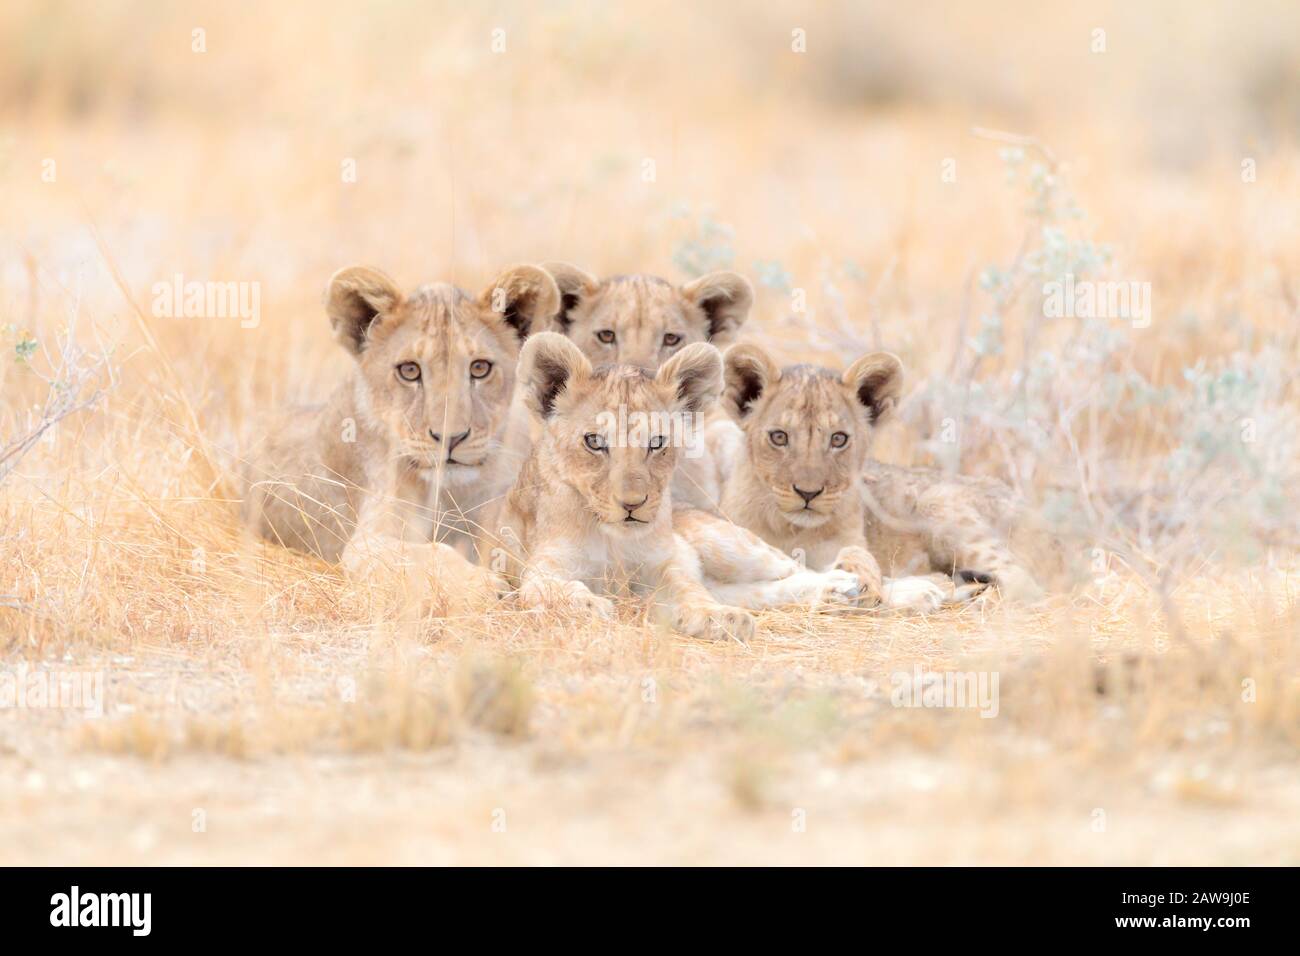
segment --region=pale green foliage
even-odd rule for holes
[[[1208,556],[1256,558],[1262,546],[1300,541],[1300,448],[1296,447],[1300,423],[1285,356],[1273,346],[1214,360],[1203,359],[1183,371],[1181,384],[1158,385],[1147,378],[1141,351],[1168,318],[1155,309],[1155,326],[1140,329],[1124,319],[1047,318],[1042,307],[1044,283],[1113,276],[1111,249],[1079,234],[1080,211],[1057,173],[1038,163],[1025,172],[1022,150],[1003,150],[1009,182],[1026,197],[1027,240],[1011,263],[990,264],[979,273],[980,309],[954,376],[936,375],[926,382],[910,408],[912,422],[935,425],[948,418],[958,421],[958,442],[928,441],[923,445],[939,463],[953,469],[990,471],[1013,482],[1076,556],[1098,545],[1143,553],[1164,571]],[[987,363],[1005,354],[1007,321],[1016,309],[1023,336],[1020,363],[985,372]],[[1124,458],[1122,435],[1141,429],[1161,451],[1157,460]]]
[[[730,225],[715,220],[709,210],[703,210],[697,215],[693,215],[688,205],[682,204],[672,211],[674,218],[690,221],[692,233],[678,243],[673,253],[672,260],[675,266],[690,278],[696,278],[714,271],[733,268],[736,255],[733,248],[734,230]]]
[[[25,330],[19,330],[15,325],[11,324],[7,328],[7,332],[14,340],[15,360],[19,363],[26,363],[35,353],[39,343]]]

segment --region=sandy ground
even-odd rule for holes
[[[45,668],[104,674],[104,717],[52,710],[8,712],[0,723],[0,859],[5,863],[162,864],[312,863],[495,864],[601,863],[1086,864],[1286,864],[1300,861],[1300,776],[1296,772],[1293,714],[1268,701],[1242,702],[1234,680],[1206,682],[1193,650],[1114,639],[1106,604],[1082,601],[1029,611],[989,606],[943,611],[929,618],[768,614],[760,637],[749,647],[702,645],[631,624],[607,630],[570,624],[506,633],[500,611],[464,635],[458,622],[427,623],[410,632],[285,633],[200,647],[143,647],[129,657],[75,653]],[[999,675],[997,711],[895,707],[896,673],[971,669]],[[455,688],[486,688],[482,706],[453,702],[448,729],[417,744],[419,716],[392,714],[393,697],[456,698]],[[1295,692],[1294,678],[1262,670],[1261,696]],[[1219,641],[1200,646],[1222,664],[1239,659]]]

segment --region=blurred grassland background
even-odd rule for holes
[[[849,774],[839,838],[779,848],[788,858],[884,860],[1189,860],[1180,832],[1236,812],[1204,858],[1250,861],[1267,842],[1274,862],[1300,856],[1295,785],[1276,784],[1300,737],[1294,548],[1300,535],[1300,7],[1291,2],[895,3],[9,3],[0,22],[0,449],[34,434],[50,401],[98,400],[42,434],[0,483],[0,649],[8,659],[106,666],[130,712],[90,730],[9,724],[0,763],[33,786],[46,822],[80,820],[56,838],[22,823],[35,809],[20,792],[0,807],[1,834],[16,857],[81,846],[109,805],[140,823],[85,850],[87,861],[211,859],[149,821],[163,801],[189,806],[194,786],[237,809],[249,783],[221,769],[230,756],[350,748],[387,753],[461,740],[459,772],[515,781],[560,820],[566,787],[591,795],[666,751],[674,756],[637,799],[722,788],[750,844],[695,815],[664,819],[664,859],[762,858],[762,813],[797,779]],[[997,475],[1015,486],[1062,545],[1058,604],[1031,614],[1007,609],[867,627],[771,616],[759,649],[669,647],[631,617],[612,632],[530,631],[506,612],[395,627],[323,565],[243,540],[221,475],[239,453],[239,436],[276,402],[320,398],[348,367],[320,308],[325,279],[344,264],[376,264],[407,285],[450,279],[476,292],[505,263],[565,258],[599,275],[644,270],[679,281],[716,267],[742,271],[759,289],[750,332],[787,357],[843,365],[862,350],[890,348],[908,367],[907,402],[878,445],[881,458]],[[386,859],[384,849],[441,847],[445,858],[563,859],[545,840],[486,851],[472,832],[412,832],[400,814],[323,797],[316,835],[252,815],[223,850],[236,860],[268,838],[284,859]],[[915,661],[1032,669],[1007,718],[957,732],[932,714],[865,711],[845,680],[879,681]],[[1152,324],[1043,320],[1038,287],[1066,275],[1151,283]],[[261,322],[152,317],[150,287],[179,273],[187,280],[260,283]],[[1087,813],[1103,793],[1137,807],[1123,858],[1087,833]],[[337,712],[335,679],[375,670],[386,674],[367,720]],[[1143,674],[1121,717],[1090,696],[1095,668]],[[684,709],[654,724],[635,701],[646,669],[673,684]],[[595,797],[582,834],[617,857],[638,845]],[[331,825],[360,813],[392,841],[320,853]],[[487,674],[440,710],[418,702],[437,674]],[[914,819],[896,830],[908,787],[963,834]],[[528,756],[464,742],[484,726],[531,740]],[[1245,673],[1270,691],[1246,719],[1232,706]],[[315,786],[273,762],[259,769],[302,798]],[[136,791],[129,760],[151,759],[158,799]],[[179,710],[162,689],[175,669],[196,689]],[[791,667],[812,702],[791,716]],[[977,776],[987,801],[963,801],[963,772]],[[1084,781],[1074,794],[1044,781],[1067,769]],[[91,794],[70,780],[96,757]],[[978,127],[1032,138],[1021,144],[971,132]],[[468,817],[495,797],[463,792]],[[575,779],[545,776],[578,761]]]

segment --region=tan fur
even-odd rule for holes
[[[553,318],[551,328],[570,337],[594,366],[619,363],[655,370],[672,355],[694,342],[708,342],[720,348],[732,344],[753,303],[753,291],[748,281],[734,272],[714,272],[679,287],[652,275],[637,274],[616,276],[600,280],[567,263],[546,263],[544,267],[553,275],[562,294],[562,305]]]
[[[795,366],[780,371],[764,350],[755,345],[739,345],[727,352],[725,407],[744,431],[743,454],[735,463],[723,494],[723,514],[787,553],[801,553],[810,568],[836,567],[856,574],[867,599],[880,600],[883,582],[880,569],[866,546],[860,475],[874,424],[895,403],[901,382],[901,363],[887,352],[861,358],[843,377],[813,366]],[[842,435],[843,447],[834,447]]]
[[[446,283],[427,285],[407,295],[384,273],[364,266],[344,269],[330,279],[326,310],[337,339],[356,359],[351,373],[321,408],[291,410],[270,428],[266,443],[249,461],[245,517],[267,539],[335,561],[359,576],[393,564],[419,573],[444,574],[494,589],[500,583],[443,542],[465,536],[481,517],[482,506],[508,487],[526,450],[527,430],[512,422],[511,401],[521,339],[558,308],[559,292],[550,276],[538,267],[520,266],[505,271],[476,298]],[[399,372],[418,369],[418,381],[404,381]]]
[[[991,580],[1005,596],[1028,602],[1042,597],[1043,590],[1021,559],[1020,552],[1031,553],[1042,562],[1050,557],[1041,553],[1049,550],[1030,527],[1010,488],[996,479],[951,475],[930,468],[893,466],[868,458],[864,468],[864,498],[867,504],[866,529],[872,551],[885,566],[901,574],[926,569],[950,574],[963,572]],[[1038,547],[1030,547],[1020,534],[1023,529]]]
[[[879,352],[861,357],[842,375],[821,367],[802,365],[780,369],[762,348],[749,344],[732,347],[725,357],[725,405],[744,434],[740,441],[713,437],[716,457],[726,456],[731,471],[723,493],[723,514],[788,553],[803,553],[809,568],[836,567],[856,572],[865,592],[888,599],[899,574],[971,572],[1023,597],[1026,574],[1018,567],[990,515],[1009,503],[1010,492],[996,482],[961,479],[941,481],[933,471],[888,467],[868,457],[875,427],[894,408],[901,390],[902,365],[893,354]],[[952,597],[970,597],[977,589],[977,585],[949,590]]]
[[[714,272],[680,286],[648,274],[619,275],[601,280],[568,263],[546,263],[562,294],[562,304],[548,327],[573,339],[594,367],[618,362],[654,371],[666,360],[690,344],[706,341],[722,349],[733,342],[748,316],[754,297],[751,285],[744,277],[732,272]],[[673,486],[678,504],[716,511],[722,491],[713,461],[706,456],[681,459]]]
[[[525,399],[540,426],[539,436],[494,525],[491,563],[517,583],[521,602],[528,607],[560,608],[610,616],[613,605],[598,593],[627,588],[654,596],[656,608],[675,628],[693,637],[746,639],[753,631],[753,617],[736,605],[835,596],[846,600],[857,593],[850,576],[810,578],[806,573],[797,582],[777,583],[802,571],[794,562],[744,532],[697,512],[673,509],[672,478],[680,450],[669,440],[656,449],[651,439],[671,434],[662,425],[673,415],[698,415],[710,406],[721,390],[721,357],[712,346],[697,342],[674,355],[655,373],[630,365],[606,365],[596,369],[571,341],[555,333],[540,333],[525,345],[519,371]],[[680,532],[704,527],[704,536],[719,531],[712,548],[696,549]],[[721,602],[707,585],[712,579],[734,599]],[[654,424],[638,434],[636,427],[645,421]]]

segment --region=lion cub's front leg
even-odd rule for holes
[[[748,641],[755,632],[755,620],[749,612],[741,608],[719,603],[701,582],[699,558],[688,543],[678,535],[674,535],[674,550],[672,556],[661,571],[661,592],[665,600],[661,606],[668,611],[672,628],[687,636],[710,641],[724,640]]]
[[[400,580],[408,590],[423,596],[426,589],[430,587],[457,600],[491,600],[508,590],[506,582],[491,570],[474,564],[449,545],[428,541],[409,541],[394,532],[395,517],[380,505],[364,506],[356,527],[340,557],[340,563],[349,578],[356,581],[368,581],[386,578]]]
[[[583,581],[577,579],[574,570],[582,561],[581,550],[575,547],[553,545],[539,551],[521,572],[518,595],[521,605],[527,608],[565,613],[591,614],[603,619],[613,619],[615,606],[609,599],[595,594]]]
[[[518,594],[521,605],[531,609],[567,613],[590,614],[603,619],[612,619],[614,615],[614,605],[609,599],[595,594],[585,583],[575,580],[567,580],[547,574],[534,574],[525,572]]]
[[[752,532],[720,517],[700,511],[683,511],[674,514],[674,527],[691,551],[698,571],[697,577],[719,601],[726,605],[757,609],[794,604],[813,605],[825,603],[849,604],[859,601],[860,588],[856,575],[839,569],[822,572],[808,570],[798,561],[771,545]]]
[[[442,543],[405,541],[395,536],[371,536],[360,542],[354,537],[343,550],[341,563],[348,577],[355,581],[398,580],[409,593],[424,597],[431,591],[459,603],[485,602],[495,599],[507,590],[505,581],[490,570],[474,565],[452,547]]]

